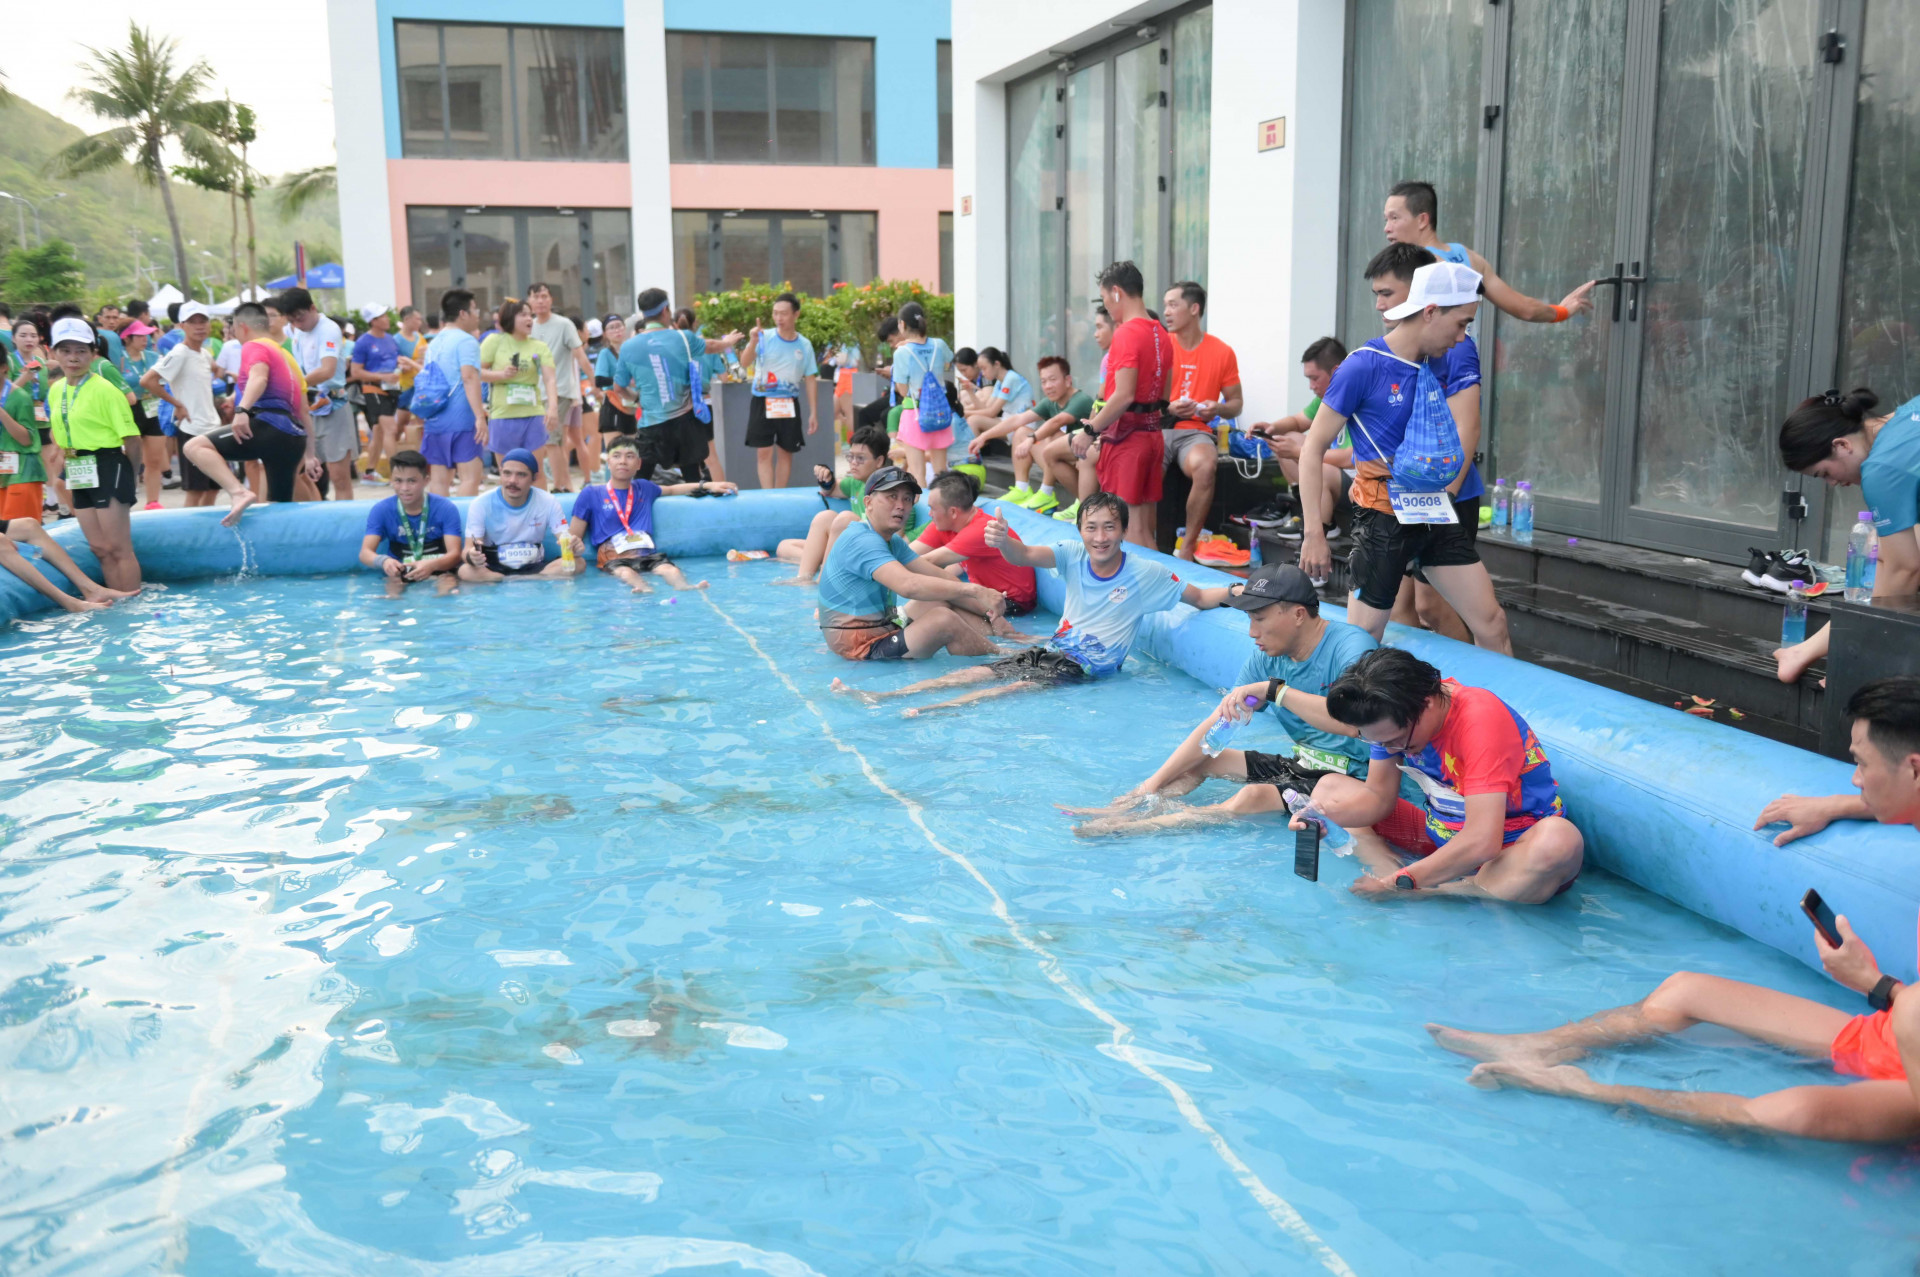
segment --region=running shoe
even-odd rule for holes
[[[1303,523],[1297,515],[1289,515],[1273,524],[1264,525],[1279,538],[1289,540],[1299,540],[1303,538]]]
[[[1808,553],[1801,550],[1784,551],[1764,551],[1750,546],[1750,563],[1741,573],[1743,581],[1753,586],[1781,593],[1787,592],[1795,579],[1811,583],[1819,578]]]
[[[1204,541],[1196,548],[1195,557],[1199,563],[1211,566],[1234,567],[1248,566],[1250,562],[1250,551],[1239,546],[1225,537],[1214,537]]]
[[[1027,503],[1026,508],[1036,513],[1045,514],[1060,508],[1056,494],[1049,492],[1037,492],[1032,500]]]
[[[1063,522],[1076,523],[1080,506],[1080,502],[1076,499],[1070,506],[1054,511],[1052,517]]]
[[[1270,527],[1281,524],[1292,518],[1297,524],[1297,516],[1292,513],[1292,508],[1284,498],[1276,497],[1256,508],[1233,517],[1233,521],[1249,526],[1259,526]]]
[[[164,509],[162,503],[155,501],[146,502],[142,507],[143,511],[154,511]]]
[[[1025,508],[1038,495],[1036,490],[1032,489],[1021,490],[1016,488],[1008,490],[1000,495],[999,500],[1008,504]]]

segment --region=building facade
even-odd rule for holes
[[[1555,301],[1584,280],[1599,279],[1594,313],[1557,326],[1521,324],[1484,307],[1477,328],[1485,369],[1488,470],[1534,483],[1542,528],[1730,561],[1793,535],[1773,438],[1799,398],[1834,386],[1873,385],[1889,407],[1920,391],[1920,223],[1905,215],[1920,169],[1920,10],[1899,0],[1599,0],[1216,0],[1212,3],[972,0],[953,9],[955,255],[960,336],[975,344],[1004,344],[1023,370],[1045,353],[1065,353],[1085,380],[1098,364],[1089,322],[1096,270],[1119,256],[1141,263],[1154,301],[1175,280],[1195,277],[1210,290],[1209,329],[1236,346],[1253,420],[1297,410],[1308,399],[1297,359],[1312,339],[1334,333],[1352,346],[1380,331],[1359,267],[1383,244],[1382,205],[1392,183],[1418,177],[1438,187],[1441,237],[1473,246],[1517,289]],[[1857,506],[1812,484],[1802,544],[1833,557]]]
[[[952,205],[949,23],[947,0],[846,8],[829,15],[759,0],[724,6],[681,0],[583,0],[552,11],[493,0],[328,0],[342,229],[349,301],[430,304],[449,287],[469,287],[487,307],[544,280],[563,311],[584,315],[630,310],[638,289],[667,286],[678,303],[746,279],[784,281],[811,294],[884,276],[943,286]]]

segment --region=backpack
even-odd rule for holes
[[[1413,406],[1403,437],[1394,455],[1391,467],[1390,484],[1406,492],[1432,492],[1445,490],[1460,473],[1466,462],[1463,445],[1446,399],[1446,392],[1429,366],[1424,360],[1419,366]]]
[[[702,358],[694,353],[691,343],[691,337],[685,330],[681,330],[689,361],[689,385],[691,400],[691,409],[696,419],[703,424],[711,423],[712,413],[704,394]]]
[[[457,383],[449,378],[443,365],[429,356],[415,376],[410,412],[424,419],[439,415],[453,398]]]
[[[954,416],[943,382],[935,375],[930,363],[918,391],[916,402],[919,414],[919,428],[924,432],[930,433],[951,428]]]

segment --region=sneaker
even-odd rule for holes
[[[1036,490],[1030,488],[1023,490],[1016,488],[1011,488],[1002,494],[998,499],[1008,504],[1026,508],[1028,503],[1038,495]]]
[[[1060,508],[1056,494],[1049,492],[1036,492],[1031,500],[1026,504],[1026,508],[1036,513],[1045,514]]]
[[[1254,526],[1264,526],[1279,538],[1289,540],[1299,540],[1303,538],[1304,526],[1300,518],[1294,515],[1289,515],[1271,524]]]
[[[1292,507],[1282,498],[1276,497],[1255,509],[1233,517],[1233,521],[1249,526],[1270,527],[1281,524],[1291,518],[1296,524],[1299,520],[1292,512]]]
[[[162,503],[155,501],[146,502],[142,507],[143,511],[155,511],[164,509]]]
[[[1070,505],[1053,512],[1052,517],[1057,520],[1069,523],[1076,523],[1080,504],[1078,499]]]
[[[1790,588],[1793,580],[1812,582],[1819,579],[1810,558],[1804,551],[1771,552],[1750,547],[1750,563],[1741,573],[1742,579],[1751,586],[1785,594]]]
[[[1749,564],[1741,573],[1742,580],[1754,588],[1768,588],[1764,581],[1768,568],[1769,552],[1749,546],[1750,554]]]
[[[388,481],[376,471],[367,471],[361,477],[360,482],[370,485],[385,486]]]
[[[1339,541],[1344,535],[1340,527],[1336,524],[1331,524],[1326,526],[1325,531],[1325,539],[1330,544]]]

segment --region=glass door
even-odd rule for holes
[[[1102,355],[1094,336],[1094,303],[1097,296],[1097,276],[1110,259],[1105,256],[1105,233],[1107,221],[1107,62],[1097,62],[1072,72],[1067,78],[1066,283],[1067,358],[1081,386],[1095,386]],[[1049,351],[1020,352],[1023,358],[1036,359]]]

